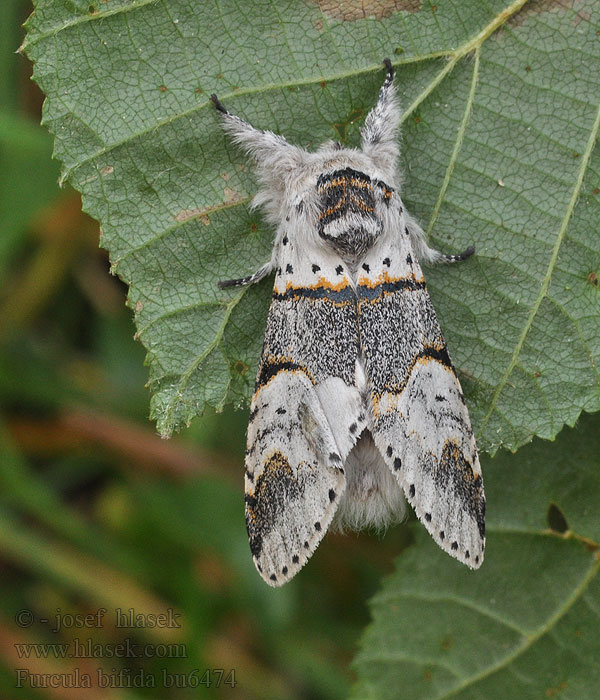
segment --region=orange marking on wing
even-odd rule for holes
[[[387,271],[383,271],[374,281],[363,275],[359,278],[358,283],[359,285],[373,289],[383,284],[392,283],[411,280],[418,284],[421,284],[425,282],[424,277],[417,278],[413,275],[402,277],[391,277]]]
[[[285,289],[282,291],[275,286],[274,291],[278,294],[282,294],[290,290],[294,291],[297,290],[301,291],[307,289],[313,290],[322,289],[327,289],[336,292],[346,289],[350,284],[348,278],[344,277],[341,281],[336,284],[334,284],[321,275],[316,283],[309,285],[296,286],[288,279]]]

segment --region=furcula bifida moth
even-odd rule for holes
[[[245,278],[221,282],[222,288],[256,283],[274,272],[275,282],[249,420],[245,469],[246,519],[252,557],[265,582],[276,587],[290,580],[309,559],[328,528],[381,528],[405,518],[407,500],[439,546],[472,569],[482,565],[485,545],[485,500],[479,459],[465,401],[422,275],[421,263],[458,262],[475,252],[471,246],[459,255],[446,255],[428,247],[422,227],[407,212],[400,197],[398,168],[400,108],[396,96],[392,63],[386,58],[387,76],[361,130],[361,149],[349,148],[329,141],[312,153],[269,131],[258,130],[226,109],[215,95],[211,95],[226,133],[253,157],[260,186],[253,205],[262,207],[277,230],[270,261]]]

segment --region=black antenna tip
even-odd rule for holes
[[[218,111],[222,112],[224,114],[228,114],[227,110],[218,98],[216,94],[215,95],[214,93],[210,95],[210,98],[213,103]]]
[[[466,259],[472,256],[475,252],[475,247],[473,246],[469,246],[469,247],[465,249],[462,253],[457,256],[461,261]]]
[[[388,79],[392,80],[395,74],[395,71],[391,61],[389,58],[385,58],[383,62],[386,67],[388,75]]]

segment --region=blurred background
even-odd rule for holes
[[[31,79],[30,63],[16,52],[24,36],[22,24],[32,10],[29,0],[1,0],[0,5],[0,533],[0,698],[262,698],[343,698],[354,680],[350,665],[363,627],[369,622],[368,600],[410,536],[405,528],[396,528],[385,537],[328,535],[309,564],[289,585],[276,591],[266,586],[253,568],[245,531],[243,509],[243,461],[247,411],[208,414],[170,441],[160,440],[148,419],[149,405],[143,347],[135,341],[131,312],[125,306],[127,288],[109,273],[107,254],[98,247],[98,223],[83,215],[77,192],[58,188],[59,164],[52,160],[52,137],[39,125],[43,97]]]

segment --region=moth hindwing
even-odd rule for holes
[[[287,582],[305,564],[329,527],[381,528],[405,518],[407,500],[439,546],[473,569],[482,565],[485,545],[485,502],[480,464],[463,394],[428,294],[420,263],[463,261],[475,251],[471,246],[458,255],[446,255],[427,246],[423,230],[404,208],[398,188],[398,130],[400,117],[391,62],[385,59],[387,73],[376,104],[364,121],[360,151],[327,141],[314,154],[289,143],[280,135],[257,129],[227,110],[214,94],[211,98],[219,111],[225,131],[254,158],[260,187],[255,199],[277,229],[271,259],[252,275],[219,283],[223,287],[255,283],[274,272],[274,288],[250,414],[245,471],[247,529],[254,563],[264,580],[275,587]]]

